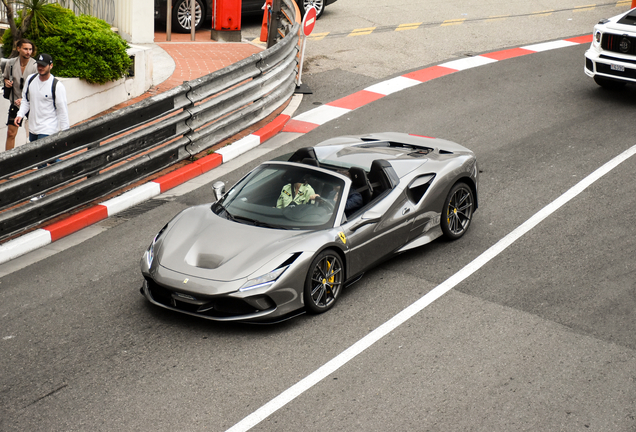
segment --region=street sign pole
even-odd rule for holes
[[[301,93],[312,94],[311,90],[308,89],[308,87],[303,85],[301,80],[304,60],[305,50],[307,37],[311,34],[314,28],[316,21],[316,9],[312,6],[307,9],[304,17],[302,22],[303,38],[303,42],[301,50],[299,70],[297,78],[296,88],[297,88],[296,92]]]

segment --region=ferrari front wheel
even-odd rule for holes
[[[441,227],[444,234],[449,240],[455,240],[459,238],[466,232],[470,225],[472,218],[475,203],[473,191],[467,184],[461,182],[454,185],[446,198],[441,217]]]
[[[334,250],[327,250],[322,252],[314,258],[309,268],[304,289],[304,302],[308,312],[316,314],[322,313],[332,308],[340,294],[342,289],[344,278],[344,271],[342,261],[339,255]]]

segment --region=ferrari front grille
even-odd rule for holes
[[[153,300],[169,308],[205,316],[222,318],[223,317],[230,317],[248,315],[276,308],[274,303],[268,296],[259,296],[245,300],[236,298],[226,297],[211,297],[205,298],[197,297],[196,305],[189,299],[180,300],[178,295],[174,296],[174,292],[159,285],[155,281],[150,278],[146,278],[148,289]]]

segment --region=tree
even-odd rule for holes
[[[7,20],[9,24],[12,37],[14,43],[11,57],[17,55],[15,48],[15,43],[22,38],[29,30],[33,22],[36,33],[38,28],[48,26],[48,20],[43,13],[43,9],[47,4],[56,3],[66,6],[70,0],[1,0],[6,12]],[[74,0],[72,1],[84,11],[89,11],[91,0]],[[15,10],[19,10],[19,17],[14,16]],[[19,18],[19,25],[16,22],[16,18]]]

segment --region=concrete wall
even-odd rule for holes
[[[102,85],[90,84],[77,78],[59,78],[64,85],[67,93],[70,125],[75,124],[92,117],[118,104],[139,96],[151,87],[152,83],[153,72],[151,48],[147,47],[133,46],[128,50],[129,55],[134,56],[134,62],[135,76]],[[9,105],[9,101],[0,97],[0,147],[0,151],[4,151],[7,131],[6,122]],[[16,141],[16,147],[26,143],[26,133],[25,128],[20,128]]]

